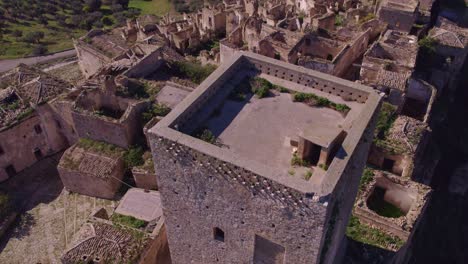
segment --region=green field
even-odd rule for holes
[[[21,30],[25,36],[28,32],[39,31],[44,32],[45,37],[40,43],[47,46],[48,52],[51,53],[68,49],[73,48],[73,44],[72,39],[84,35],[86,31],[84,30],[78,29],[67,31],[60,29],[55,21],[50,21],[47,27],[43,25],[31,22],[23,21],[19,21],[25,24],[15,24],[7,23],[7,27],[11,30]],[[27,56],[31,54],[34,45],[26,42],[19,41],[14,37],[8,34],[4,34],[3,39],[0,43],[0,59],[9,59]]]
[[[161,16],[166,14],[169,12],[174,12],[173,6],[169,0],[154,0],[150,1],[138,0],[131,0],[129,4],[129,7],[140,9],[142,14],[149,14]]]
[[[39,45],[47,49],[41,53],[51,53],[65,50],[73,48],[73,39],[82,36],[91,28],[111,28],[125,23],[125,18],[134,17],[139,13],[133,9],[138,9],[141,14],[151,14],[161,16],[174,10],[169,0],[155,0],[151,1],[135,0],[130,1],[128,10],[122,10],[117,13],[112,13],[111,7],[103,5],[97,11],[102,15],[95,21],[101,24],[100,26],[93,25],[87,27],[80,24],[76,24],[73,26],[68,26],[71,17],[76,14],[71,9],[70,5],[65,8],[58,8],[57,12],[42,13],[41,16],[47,20],[46,25],[40,23],[37,16],[25,15],[17,15],[16,19],[9,14],[7,9],[2,5],[6,4],[0,0],[0,59],[11,59],[34,55],[33,52]],[[24,40],[24,36],[31,32],[43,32],[45,37],[36,43],[31,43]],[[31,8],[42,5],[47,2],[50,3],[57,0],[47,0],[37,3],[31,0],[20,0],[26,7],[31,4]],[[86,20],[90,16],[92,16],[91,12],[80,12],[81,19],[74,23],[78,23]],[[58,23],[57,18],[60,16],[66,18],[66,25]],[[72,5],[77,4],[83,4],[82,0],[73,0]],[[22,35],[21,37],[14,36],[14,31],[21,31]],[[102,24],[104,18],[113,21],[109,24]],[[19,8],[16,12],[21,14],[21,8]],[[4,15],[2,20],[2,11]]]

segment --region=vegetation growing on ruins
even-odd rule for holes
[[[195,138],[196,137],[204,141],[209,143],[214,144],[218,141],[217,140],[213,133],[207,128],[203,128],[195,134]]]
[[[426,36],[418,41],[418,45],[419,45],[422,52],[428,55],[433,54],[435,53],[436,49],[435,47],[438,41],[428,36]]]
[[[375,134],[375,138],[378,139],[384,139],[387,135],[394,122],[395,121],[397,116],[396,111],[396,107],[389,103],[385,102],[384,102],[381,107],[378,117],[376,125]]]
[[[356,241],[375,246],[382,248],[391,249],[397,249],[401,247],[405,242],[398,237],[389,235],[378,229],[362,224],[356,216],[351,216],[351,217],[346,230],[346,235],[350,238]]]
[[[364,190],[367,185],[373,180],[374,176],[374,170],[368,167],[365,167],[362,175],[360,181],[359,189],[360,191]]]
[[[3,221],[1,220],[6,218],[11,209],[11,205],[9,197],[7,194],[3,193],[0,192],[0,225],[1,223]]]
[[[153,117],[160,116],[162,117],[167,115],[171,110],[170,108],[163,104],[162,104],[156,103],[158,104],[153,104],[148,110],[142,113],[142,120],[143,124],[145,124],[149,122]]]
[[[246,99],[248,94],[255,94],[259,98],[263,98],[269,95],[271,90],[276,90],[282,93],[287,93],[291,92],[286,88],[278,85],[273,84],[267,80],[263,78],[259,77],[249,78],[239,84],[237,88],[232,91],[229,97],[231,100],[238,101],[243,101]]]
[[[38,55],[73,48],[72,39],[80,37],[88,30],[95,28],[108,28],[120,25],[124,25],[127,18],[134,18],[141,12],[135,8],[128,8],[128,0],[109,0],[105,1],[97,0],[49,0],[41,1],[21,0],[17,1],[7,0],[2,0],[0,3],[0,59],[21,57],[29,55]]]
[[[154,166],[151,153],[148,151],[146,151],[143,155],[142,157],[144,161],[144,162],[139,168],[145,171],[147,171],[153,173],[155,172],[154,167]]]
[[[127,167],[132,167],[144,165],[145,161],[143,158],[144,150],[139,146],[132,146],[124,153],[123,158],[125,162]]]
[[[316,94],[310,93],[306,93],[298,92],[293,94],[293,101],[297,102],[301,102],[305,103],[310,106],[327,107],[343,113],[347,113],[350,109],[347,105],[343,104],[339,104],[335,103],[324,97],[318,96]]]
[[[304,175],[304,179],[307,180],[309,180],[312,176],[313,174],[311,170],[308,170]]]
[[[396,107],[390,104],[391,103],[384,102],[381,108],[379,113],[375,131],[374,134],[374,143],[377,147],[384,148],[393,154],[400,154],[405,153],[406,149],[399,141],[390,139],[387,138],[389,132],[393,124],[397,117]]]
[[[182,78],[186,78],[190,79],[193,83],[199,84],[207,78],[216,68],[216,66],[209,64],[202,66],[199,62],[195,61],[176,61],[170,64],[171,67],[174,72],[174,74]]]
[[[361,24],[363,24],[371,20],[376,18],[376,15],[372,13],[368,13],[366,16],[362,17],[360,17],[359,22]]]
[[[116,95],[123,97],[129,98],[140,99],[146,99],[150,97],[150,95],[153,95],[153,91],[149,85],[149,84],[145,82],[141,82],[133,79],[130,79],[127,85],[123,86],[118,86],[116,91]]]
[[[111,221],[115,224],[122,225],[138,229],[145,227],[147,224],[147,222],[143,220],[141,220],[131,216],[122,215],[117,213],[113,213],[111,217]]]
[[[291,161],[291,165],[294,166],[299,166],[306,167],[310,166],[310,162],[306,160],[301,159],[297,154],[298,153],[294,153],[292,158]]]
[[[100,141],[96,141],[89,139],[85,138],[81,138],[78,142],[78,147],[80,147],[86,150],[101,153],[109,156],[116,157],[121,156],[124,152],[125,150],[115,145],[107,143]]]
[[[376,188],[367,201],[367,205],[371,210],[375,212],[379,215],[390,218],[398,218],[404,216],[405,214],[401,209],[394,205],[385,201],[383,197],[384,193],[379,194],[375,193],[378,189],[379,188]]]
[[[344,17],[340,15],[336,15],[335,18],[335,26],[343,26],[344,24],[345,19]]]

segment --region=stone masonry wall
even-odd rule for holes
[[[157,174],[168,232],[168,237],[173,263],[216,263],[221,260],[227,263],[251,263],[253,258],[255,235],[259,235],[284,247],[286,252],[284,263],[317,263],[324,222],[327,207],[319,203],[312,202],[302,194],[272,181],[235,166],[205,155],[197,151],[162,138],[157,138],[150,133],[150,138],[156,170],[161,172]],[[224,242],[216,240],[213,235],[215,226],[224,231],[225,237]]]

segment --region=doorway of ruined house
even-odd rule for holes
[[[254,259],[253,264],[284,264],[285,249],[284,247],[261,236],[255,234],[254,255]]]
[[[8,165],[5,169],[5,171],[7,174],[9,178],[10,178],[16,175],[17,171],[16,173],[16,170],[13,165]]]
[[[321,148],[320,146],[313,143],[309,143],[311,144],[310,149],[308,160],[310,163],[310,164],[314,166],[318,164],[320,157],[321,152]]]
[[[382,165],[382,169],[386,171],[391,172],[393,171],[394,163],[395,165],[395,160],[390,159],[386,158],[385,157]]]
[[[43,156],[43,155],[40,149],[39,148],[35,148],[34,151],[34,155],[37,160],[40,160]]]

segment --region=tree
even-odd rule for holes
[[[88,9],[84,11],[91,12],[99,10],[102,4],[101,0],[85,0],[85,8]]]
[[[124,8],[128,8],[129,2],[129,0],[114,0],[112,1],[114,5],[117,4],[121,5]]]
[[[11,34],[14,38],[15,36],[16,41],[23,36],[23,32],[20,30],[14,30]]]
[[[44,38],[44,32],[40,31],[36,31],[32,32],[29,32],[24,36],[23,41],[30,43],[40,43],[40,40]]]
[[[48,51],[47,47],[41,44],[39,44],[35,46],[32,51],[32,55],[36,56],[39,55],[43,55],[47,53]]]
[[[101,18],[103,19],[101,20],[104,25],[109,26],[113,24],[113,23],[112,19],[108,17],[103,17],[105,18]]]

